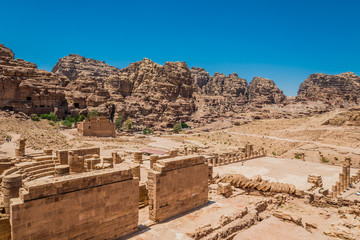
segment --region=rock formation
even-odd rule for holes
[[[124,118],[133,117],[137,124],[149,126],[153,126],[157,122],[163,127],[174,125],[177,121],[188,121],[190,116],[194,110],[192,97],[193,89],[192,80],[190,71],[185,62],[168,62],[163,66],[153,62],[146,58],[135,63],[131,63],[128,67],[121,69],[110,66],[103,62],[85,58],[75,54],[72,54],[59,60],[52,70],[56,74],[68,76],[71,82],[66,89],[67,91],[66,96],[72,113],[79,113],[90,110],[88,108],[94,108],[102,114],[113,118],[115,114],[121,114]]]
[[[323,101],[335,106],[344,105],[354,105],[359,103],[360,81],[360,77],[351,72],[349,72],[336,75],[330,75],[319,73],[311,74],[300,86],[298,92],[297,101],[305,101],[309,100],[314,101]]]
[[[252,81],[250,82],[249,87],[249,101],[250,103],[259,104],[276,104],[280,103],[286,99],[286,97],[283,93],[283,91],[278,88],[272,80],[264,78],[258,77],[254,77]]]
[[[57,76],[54,74],[43,70],[39,70],[35,64],[19,59],[15,59],[15,54],[10,50],[0,43],[0,109],[7,110],[21,111],[27,114],[37,113],[38,114],[54,111],[60,116],[64,115],[67,108],[67,104],[64,92],[64,88],[68,82],[68,78],[61,76]]]

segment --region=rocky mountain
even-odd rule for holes
[[[121,115],[125,118],[130,117],[139,125],[153,126],[157,124],[161,127],[171,126],[180,121],[188,121],[191,115],[194,111],[194,106],[192,97],[193,89],[191,74],[189,69],[185,62],[166,62],[164,66],[157,64],[146,58],[135,63],[131,63],[127,68],[120,69],[110,66],[103,62],[85,58],[75,54],[60,59],[51,71],[59,75],[65,75],[69,77],[71,81],[66,88],[66,97],[69,104],[69,109],[72,114],[80,114],[94,108],[102,114],[112,118],[116,115]]]
[[[54,111],[60,118],[67,115],[84,114],[93,109],[97,110],[100,114],[113,119],[119,115],[132,118],[138,127],[150,126],[157,130],[172,126],[179,121],[189,121],[201,125],[222,119],[235,118],[248,113],[259,118],[275,116],[280,117],[284,116],[289,117],[294,114],[308,114],[309,109],[317,109],[317,111],[327,111],[334,106],[358,105],[360,89],[360,77],[350,72],[337,75],[312,74],[301,84],[295,100],[286,97],[273,81],[265,78],[256,77],[249,83],[235,73],[227,75],[216,73],[212,77],[204,68],[194,67],[190,69],[185,62],[166,62],[163,66],[145,58],[122,69],[117,68],[100,61],[87,58],[74,54],[61,58],[50,72],[39,70],[35,64],[19,59],[15,59],[14,52],[0,44],[0,109],[6,109],[23,112],[29,115],[33,113],[39,114]],[[319,99],[323,105],[316,107]],[[306,103],[312,102],[311,106]]]
[[[272,80],[264,78],[258,77],[254,77],[252,81],[249,83],[248,92],[248,99],[249,103],[260,104],[278,104],[285,100],[286,96],[282,93],[284,92],[278,88]]]
[[[67,103],[65,99],[64,88],[68,84],[68,79],[63,76],[58,76],[52,73],[42,70],[37,69],[37,66],[33,63],[27,62],[21,59],[15,59],[15,54],[10,50],[0,43],[0,109],[5,109],[23,112],[27,114],[37,113],[38,114],[54,111],[60,116],[64,115],[67,108]]]
[[[328,103],[328,104],[337,106],[340,105],[357,105],[360,101],[359,92],[360,94],[360,77],[351,72],[349,72],[336,75],[330,75],[319,73],[311,74],[300,86],[298,92],[297,101],[306,101],[310,100],[315,101],[323,101]]]

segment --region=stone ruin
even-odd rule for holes
[[[185,146],[182,156],[178,148],[162,155],[151,155],[149,159],[150,167],[147,171],[147,179],[141,179],[140,168],[144,164],[143,151],[131,152],[132,156],[131,161],[126,161],[118,152],[113,152],[109,157],[101,155],[100,148],[92,148],[61,150],[55,151],[47,149],[41,154],[31,154],[25,155],[25,140],[20,142],[20,148],[16,150],[16,158],[9,158],[0,161],[4,169],[0,175],[1,183],[0,208],[8,218],[0,223],[0,229],[4,228],[6,236],[10,235],[13,240],[26,239],[115,239],[129,234],[138,230],[139,208],[149,206],[149,219],[157,223],[202,206],[208,203],[208,186],[213,182],[212,173],[213,166],[238,162],[264,156],[265,150],[254,151],[250,148],[243,152],[226,154],[224,158],[198,155],[199,151],[193,147],[188,152]],[[231,195],[231,186],[225,182],[223,189],[218,191],[227,197]]]
[[[116,132],[115,129],[115,124],[105,117],[101,116],[103,117],[91,117],[90,120],[86,119],[82,122],[78,123],[77,128],[78,131],[80,135],[85,136],[106,137],[115,137]]]
[[[358,170],[354,176],[351,176],[351,160],[350,158],[346,158],[344,164],[342,168],[342,173],[339,173],[339,181],[337,181],[334,186],[333,184],[331,191],[332,190],[331,194],[332,198],[335,198],[340,197],[349,189],[355,184],[359,182],[360,182],[360,170]]]

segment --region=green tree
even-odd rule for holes
[[[182,129],[181,123],[178,123],[174,125],[173,130],[174,133],[179,133]]]
[[[73,123],[68,120],[64,120],[63,122],[62,120],[62,124],[63,126],[71,128],[73,124]]]
[[[116,118],[115,123],[116,129],[118,130],[122,127],[123,123],[123,117],[120,115]]]
[[[90,120],[91,117],[95,117],[100,115],[99,114],[96,110],[91,110],[87,115],[88,120]]]

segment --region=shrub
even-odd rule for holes
[[[147,127],[143,130],[143,134],[151,134],[152,132],[152,130],[148,127]]]
[[[115,123],[116,129],[118,130],[122,127],[123,121],[123,117],[120,115],[116,118]]]
[[[182,130],[181,123],[178,123],[174,125],[173,130],[174,133],[178,133]]]
[[[302,157],[300,153],[295,153],[295,158],[297,159],[301,159]]]
[[[62,120],[62,124],[63,126],[71,128],[73,124],[73,123],[68,120],[64,120],[63,122]]]
[[[39,121],[40,119],[37,114],[31,114],[31,116],[30,117],[32,121]]]
[[[49,114],[41,114],[40,117],[41,119],[45,119],[50,120],[55,122],[58,121],[58,117],[56,116],[54,112],[50,112]]]
[[[48,123],[50,124],[48,125],[55,126],[55,122],[50,120]]]
[[[322,160],[323,163],[328,163],[329,162],[329,158],[328,160],[327,158],[323,156],[321,160]]]
[[[86,117],[87,116],[81,115],[80,115],[78,119],[78,122],[82,122]]]
[[[189,128],[189,126],[185,123],[181,122],[181,128],[184,129]]]
[[[334,160],[338,161],[338,158],[336,157],[334,157]]]
[[[90,120],[91,117],[95,117],[100,115],[99,114],[96,110],[91,110],[87,115],[88,120]]]
[[[276,154],[273,150],[272,154],[275,156],[276,156]]]
[[[133,119],[129,118],[124,122],[124,128],[129,131],[131,131],[133,129],[133,125],[132,120]]]

